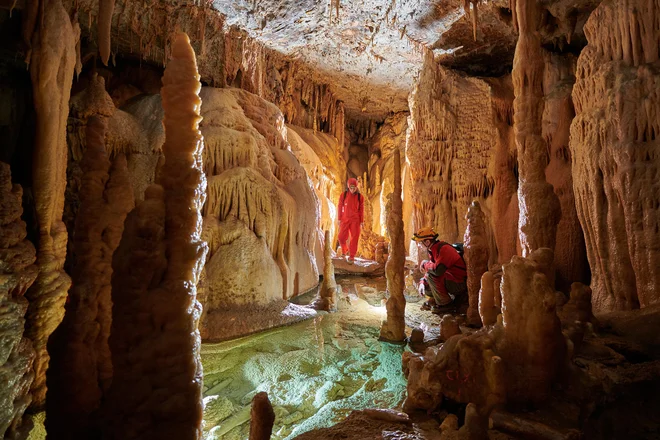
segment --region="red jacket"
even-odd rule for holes
[[[424,268],[428,271],[428,275],[433,278],[438,276],[435,272],[438,265],[443,265],[447,268],[445,273],[451,279],[457,282],[464,282],[467,277],[467,273],[465,263],[463,259],[453,246],[445,242],[435,241],[428,250],[430,261],[424,264]]]
[[[354,194],[349,191],[345,191],[340,197],[338,207],[338,221],[359,221],[359,223],[363,223],[363,212],[364,208],[363,197],[357,190]]]

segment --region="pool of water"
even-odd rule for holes
[[[319,316],[311,320],[230,341],[202,345],[202,361],[204,369],[205,392],[204,433],[206,439],[248,439],[251,398],[258,392],[267,392],[276,416],[272,439],[289,439],[312,429],[330,426],[342,420],[354,409],[371,408],[394,408],[401,404],[404,397],[406,383],[401,368],[401,357],[404,347],[389,344],[378,341],[380,323],[385,317],[385,307],[372,297],[384,286],[383,280],[337,280],[343,287],[343,294],[338,304],[338,312]],[[369,302],[359,297],[360,289],[370,293]]]

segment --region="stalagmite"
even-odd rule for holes
[[[113,318],[110,342],[114,374],[105,409],[106,431],[108,439],[200,439],[202,411],[202,373],[199,355],[200,338],[197,328],[201,307],[196,298],[196,287],[207,247],[201,239],[201,209],[205,196],[206,180],[202,171],[203,139],[198,129],[201,100],[198,95],[201,87],[194,54],[187,35],[180,33],[173,42],[171,59],[164,74],[162,91],[166,139],[163,148],[165,159],[158,178],[159,185],[151,185],[145,193],[145,199],[128,215],[122,239],[113,259]]]
[[[532,260],[514,256],[509,264],[504,265],[502,285],[502,311],[504,330],[504,337],[497,352],[506,360],[507,370],[507,399],[516,402],[537,402],[545,400],[549,395],[551,386],[567,363],[567,347],[555,309],[555,291],[549,284],[542,267]],[[542,248],[532,253],[531,257],[540,252],[552,252],[546,248]]]
[[[564,325],[570,325],[578,321],[583,324],[590,323],[595,325],[599,324],[597,318],[593,315],[592,308],[592,290],[587,286],[581,283],[577,282],[571,284],[570,298],[568,302],[562,306],[558,314]]]
[[[112,256],[120,241],[126,216],[133,207],[133,194],[129,179],[125,155],[119,154],[112,164],[106,155],[105,144],[106,119],[93,115],[87,121],[86,149],[81,165],[83,173],[79,198],[80,202],[73,239],[73,250],[76,260],[72,274],[72,286],[64,319],[49,341],[49,352],[52,358],[48,375],[47,422],[49,434],[61,438],[88,438],[97,426],[92,414],[100,407],[103,396],[110,386],[112,375],[112,364],[108,342],[112,319],[111,282],[112,270]]]
[[[446,341],[453,336],[461,334],[459,324],[455,317],[452,315],[447,314],[442,317],[440,324],[440,340]]]
[[[269,440],[271,437],[275,416],[273,408],[268,398],[267,392],[258,392],[252,400],[252,405],[250,415],[251,419],[250,424],[249,440]]]
[[[102,63],[107,66],[111,50],[111,34],[112,20],[115,3],[115,0],[98,0],[99,6],[97,24],[98,42]]]
[[[67,232],[64,224],[61,220],[64,207],[64,194],[66,182],[67,149],[66,144],[66,130],[70,93],[76,59],[75,47],[77,38],[68,15],[60,0],[47,0],[43,7],[42,24],[35,34],[30,70],[33,88],[36,119],[33,170],[33,191],[39,231],[37,262],[39,266],[39,276],[26,295],[30,303],[27,317],[28,323],[26,335],[33,342],[37,357],[35,361],[35,379],[32,385],[33,407],[40,407],[44,404],[46,392],[45,376],[49,360],[46,345],[50,335],[60,323],[64,314],[64,304],[71,281],[63,269],[66,252]]]
[[[394,192],[390,195],[388,211],[387,226],[390,237],[390,249],[386,267],[387,289],[390,295],[386,303],[387,319],[383,322],[380,333],[380,338],[389,341],[405,341],[405,300],[404,296],[405,278],[404,270],[405,262],[405,250],[402,211],[402,196],[400,151],[396,149],[393,154],[394,166]]]
[[[312,307],[318,310],[332,311],[336,311],[337,284],[335,280],[334,271],[334,266],[332,262],[332,245],[330,231],[326,230],[325,232],[324,245],[324,260],[323,281],[320,288],[318,299],[313,302]]]
[[[495,302],[495,290],[493,274],[489,271],[486,271],[481,278],[481,287],[479,293],[479,314],[481,321],[484,326],[492,325],[496,323],[497,317],[500,311]]]
[[[544,105],[543,77],[544,71],[544,51],[538,30],[541,17],[540,4],[534,0],[516,0],[517,23],[520,35],[516,48],[512,75],[515,95],[514,106],[514,114],[515,122],[514,129],[518,151],[519,175],[518,197],[520,210],[519,215],[519,234],[523,257],[527,255],[541,247],[555,248],[557,224],[561,215],[559,201],[551,186],[546,180],[544,172],[546,165],[547,146],[542,136],[542,117]]]
[[[12,184],[9,164],[0,161],[0,334],[2,341],[0,345],[0,438],[23,438],[27,433],[23,432],[26,427],[22,425],[22,415],[32,400],[28,390],[34,378],[33,363],[35,355],[31,342],[23,336],[25,321],[24,317],[29,303],[23,296],[38,275],[38,268],[34,263],[36,258],[34,246],[26,238],[26,225],[21,219],[22,211],[22,187]]]
[[[469,301],[469,306],[467,312],[467,316],[468,324],[479,327],[482,323],[479,314],[479,292],[481,285],[481,279],[483,274],[488,271],[489,251],[489,245],[485,218],[478,201],[473,201],[469,208],[466,217],[468,226],[465,232],[464,241],[464,255],[468,276],[467,281]]]

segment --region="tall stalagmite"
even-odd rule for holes
[[[202,308],[196,299],[196,286],[207,248],[201,237],[201,209],[205,198],[206,180],[202,171],[203,140],[199,130],[201,100],[198,95],[201,87],[194,54],[187,35],[179,33],[172,47],[172,58],[164,74],[162,92],[166,138],[163,148],[165,159],[158,178],[160,184],[148,187],[144,201],[133,210],[127,219],[121,243],[113,259],[113,321],[110,342],[114,372],[105,416],[107,439],[153,439],[174,438],[183,440],[201,438],[202,398],[202,371],[199,355],[200,339],[197,327]]]
[[[34,359],[34,352],[31,341],[23,336],[25,321],[24,317],[29,303],[23,296],[27,290],[37,277],[38,269],[34,263],[36,258],[34,246],[26,238],[26,225],[21,219],[22,211],[22,188],[18,185],[12,185],[9,165],[0,161],[0,342],[0,418],[0,438],[25,438],[20,435],[23,413],[32,400],[28,390],[34,378],[32,367]]]
[[[51,366],[48,373],[47,425],[49,434],[59,438],[89,438],[94,429],[94,420],[87,419],[100,407],[103,395],[109,388],[112,376],[112,365],[108,343],[112,319],[111,283],[112,269],[112,257],[120,241],[126,216],[133,207],[133,192],[129,179],[125,155],[119,154],[112,164],[107,156],[105,146],[106,121],[103,117],[93,116],[87,121],[86,148],[81,164],[83,175],[81,184],[80,201],[73,238],[73,250],[76,260],[72,274],[73,282],[64,320],[49,340],[49,351],[52,357]]]
[[[60,323],[64,314],[64,304],[71,281],[63,269],[66,254],[67,232],[62,218],[66,180],[67,149],[66,142],[66,130],[70,93],[76,59],[75,45],[78,37],[60,0],[45,0],[41,12],[41,23],[34,34],[30,70],[32,81],[37,124],[35,131],[35,141],[33,167],[33,190],[39,233],[37,261],[39,273],[36,281],[26,294],[30,304],[28,310],[28,323],[26,334],[33,342],[37,357],[35,363],[35,380],[32,386],[33,406],[40,407],[44,404],[46,392],[46,372],[49,361],[46,345],[50,335]]]
[[[390,250],[385,270],[389,295],[386,303],[387,319],[382,325],[380,333],[381,339],[392,341],[405,341],[405,299],[403,294],[405,285],[405,248],[402,211],[401,157],[398,149],[393,153],[394,164],[394,190],[389,197],[387,223],[387,227],[390,237]]]
[[[595,311],[628,310],[660,303],[660,198],[660,150],[658,138],[660,131],[660,75],[658,71],[660,31],[660,2],[643,0],[612,1],[605,0],[592,14],[584,28],[588,43],[579,56],[573,93],[576,115],[571,126],[571,151],[573,155],[573,184],[578,215],[583,228],[592,275],[593,305]]]
[[[479,296],[482,275],[488,270],[489,254],[489,245],[485,218],[480,206],[479,202],[475,201],[470,205],[466,217],[468,225],[464,237],[465,255],[465,262],[468,269],[468,276],[467,280],[469,301],[469,306],[467,312],[467,317],[469,325],[479,326],[482,324],[479,312]]]
[[[519,234],[523,257],[542,247],[555,248],[557,224],[561,215],[560,205],[551,185],[546,181],[545,170],[547,163],[547,151],[546,143],[542,136],[542,119],[544,107],[543,81],[544,77],[544,51],[540,34],[541,4],[534,0],[517,0],[515,5],[519,33],[519,37],[515,52],[512,76],[513,80],[515,97],[514,103],[515,133],[518,151],[519,179],[518,197],[520,210],[519,215]]]

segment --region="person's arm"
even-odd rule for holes
[[[363,224],[364,220],[363,218],[364,204],[364,196],[360,194],[358,198],[359,202],[359,214],[360,224]]]
[[[429,273],[434,276],[439,277],[443,275],[447,268],[444,260],[442,257],[442,253],[441,251],[444,246],[434,246],[431,250],[431,260],[426,262],[424,265],[424,269]]]

